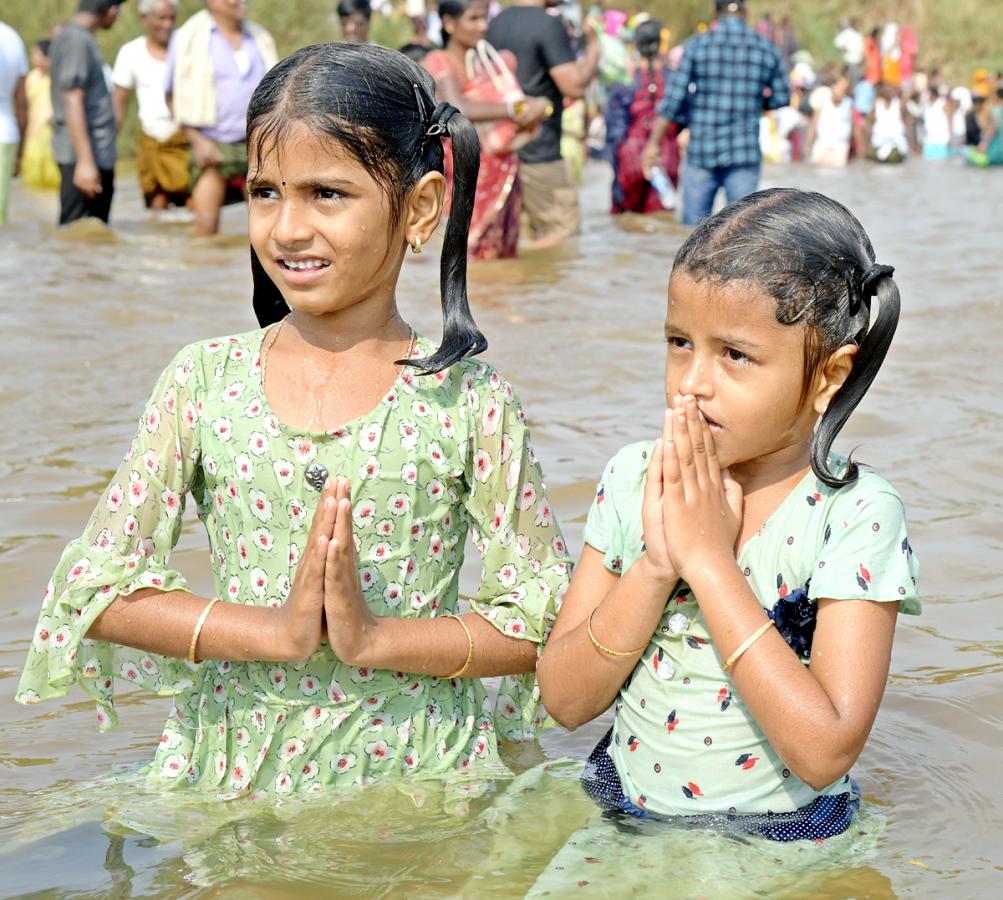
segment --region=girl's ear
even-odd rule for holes
[[[843,385],[849,376],[859,349],[855,344],[848,344],[839,348],[831,354],[820,372],[817,386],[813,400],[813,406],[818,415],[823,415],[826,411],[832,398]]]
[[[405,220],[405,239],[411,247],[426,245],[437,227],[443,213],[445,192],[445,179],[441,173],[433,171],[427,173],[415,184],[408,198]]]

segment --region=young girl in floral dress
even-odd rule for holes
[[[530,736],[543,717],[532,670],[567,583],[569,562],[513,388],[495,369],[467,358],[487,347],[466,305],[466,249],[479,147],[473,127],[452,105],[435,103],[431,78],[404,56],[369,45],[320,45],[300,50],[268,72],[249,108],[249,228],[260,330],[189,345],[167,366],[141,418],[136,437],[81,538],[69,544],[49,584],[17,696],[23,704],[60,696],[76,681],[96,699],[101,729],[114,725],[113,687],[119,677],[175,699],[147,779],[156,788],[186,788],[211,796],[319,791],[391,776],[502,771],[496,738]],[[442,255],[443,340],[438,348],[414,332],[397,312],[395,293],[406,247],[419,252],[439,223],[444,191],[442,138],[452,140],[455,196]],[[195,597],[168,563],[189,493],[207,530],[217,594],[214,598]],[[457,581],[468,531],[484,559],[481,581],[468,614],[457,615]],[[480,677],[503,675],[496,703],[488,702]]]
[[[885,479],[830,451],[833,440],[876,376],[898,323],[899,295],[889,267],[876,265],[869,237],[845,207],[816,193],[772,189],[750,195],[702,222],[674,259],[665,329],[667,410],[661,439],[626,446],[609,462],[588,517],[583,555],[538,670],[544,699],[553,716],[570,727],[588,721],[615,703],[615,723],[586,763],[582,784],[608,815],[724,829],[784,841],[821,841],[847,829],[861,801],[849,771],[865,744],[886,684],[897,613],[918,614],[917,564],[909,542],[902,500]],[[565,856],[590,855],[596,847],[583,840]],[[603,866],[590,858],[593,883]],[[609,851],[593,854],[612,864]]]

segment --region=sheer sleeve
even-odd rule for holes
[[[483,560],[481,581],[470,607],[506,635],[536,643],[540,651],[551,628],[570,578],[571,560],[546,494],[541,469],[535,456],[525,418],[510,384],[504,381],[497,372],[478,365],[477,375],[469,375],[465,407],[469,437],[465,475],[470,489],[465,503],[473,538]],[[500,735],[516,741],[531,738],[547,717],[540,702],[535,673],[503,676],[497,700],[496,719]]]
[[[200,375],[192,348],[185,348],[162,374],[139,422],[136,435],[122,463],[96,507],[82,536],[66,547],[47,588],[15,700],[28,704],[64,695],[75,681],[97,701],[99,726],[102,731],[118,723],[113,702],[113,678],[119,677],[160,694],[174,694],[192,685],[193,671],[186,662],[85,638],[90,626],[117,596],[150,587],[165,591],[188,590],[184,578],[167,566],[169,556],[178,539],[185,499],[200,469],[197,386]]]

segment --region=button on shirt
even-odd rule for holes
[[[220,143],[234,143],[246,140],[246,117],[250,99],[265,73],[266,69],[260,53],[251,35],[244,29],[242,47],[235,51],[214,21],[211,28],[209,49],[215,78],[217,113],[216,125],[199,129],[207,138]],[[169,92],[173,84],[175,59],[175,45],[172,39],[168,52],[165,86]]]
[[[757,165],[762,161],[759,143],[759,121],[763,110],[786,107],[790,101],[790,88],[781,53],[776,45],[750,28],[740,18],[729,16],[719,20],[716,28],[688,40],[678,69],[673,74],[659,111],[659,116],[691,129],[686,163],[703,168]],[[770,96],[764,96],[768,87]]]

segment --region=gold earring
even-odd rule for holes
[[[422,253],[422,245],[420,236],[416,235],[414,243],[412,246],[412,251],[414,255],[418,255]]]

